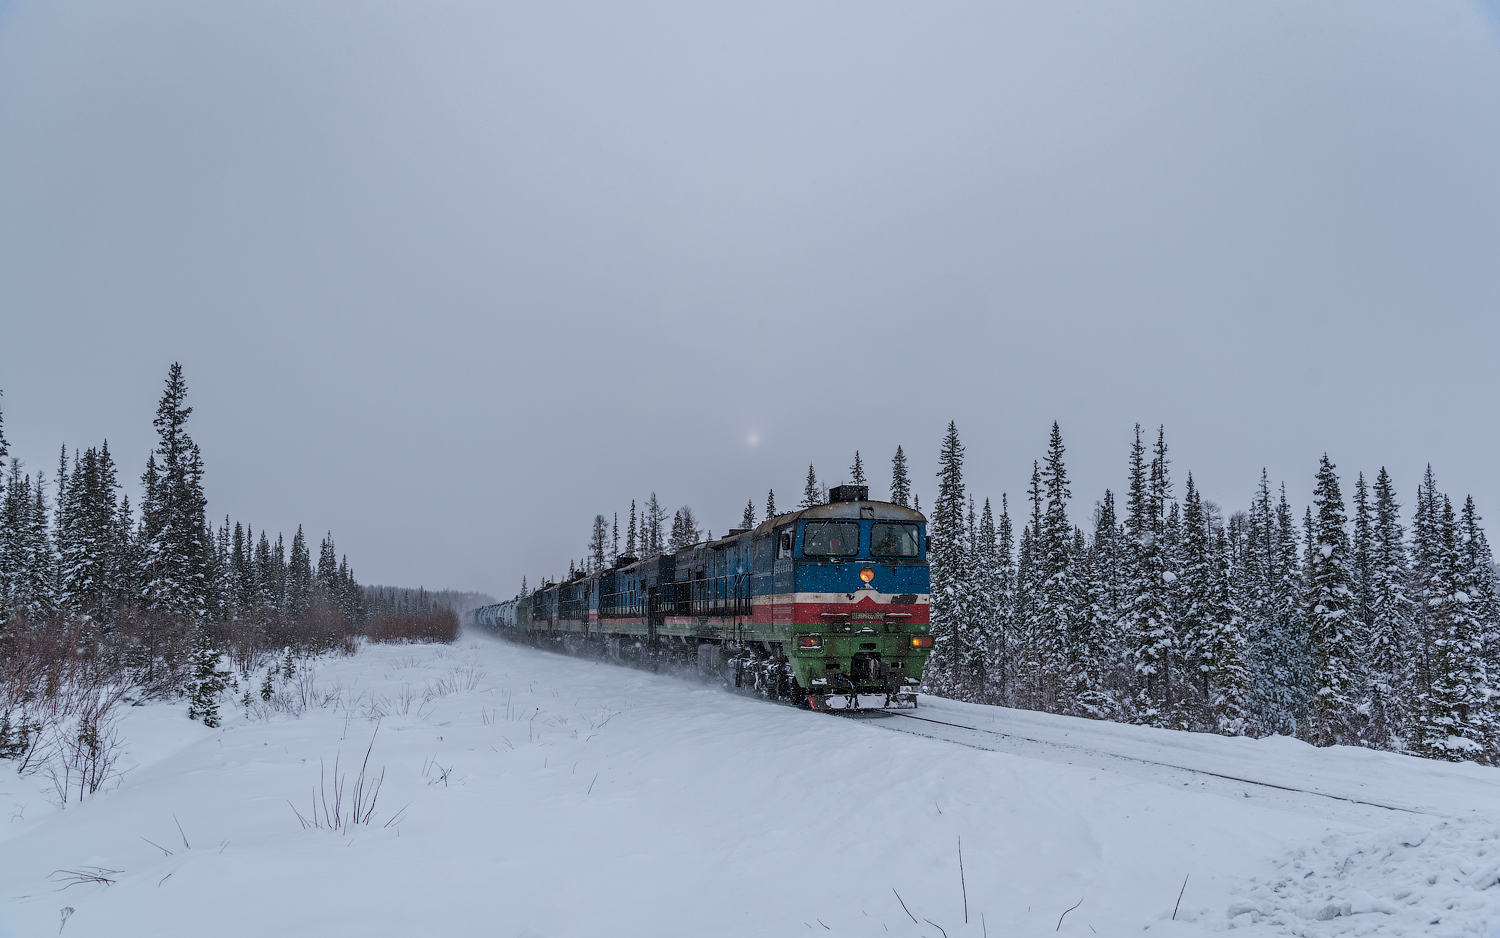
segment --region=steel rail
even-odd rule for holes
[[[1449,815],[1414,808],[1390,805],[1311,789],[1306,789],[1251,779],[1132,756],[1120,755],[1080,745],[1037,739],[1016,734],[936,720],[892,710],[886,712],[893,716],[1043,745],[1077,750],[1114,759],[1124,760],[1284,791],[1311,795],[1393,811],[1434,817],[1453,818]],[[907,733],[980,750],[995,752],[1001,751],[957,740],[887,727],[881,727],[892,731]]]

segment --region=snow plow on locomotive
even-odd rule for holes
[[[773,517],[755,527],[673,553],[644,559],[621,557],[612,567],[545,586],[517,599],[476,610],[475,623],[517,640],[652,665],[675,663],[735,686],[812,709],[877,709],[915,707],[917,687],[932,646],[928,616],[929,584],[925,518],[910,507],[869,500],[866,485],[845,485],[832,488],[828,503]]]

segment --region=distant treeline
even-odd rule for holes
[[[384,614],[421,614],[443,610],[451,611],[461,616],[473,609],[496,602],[493,597],[485,593],[449,590],[430,590],[416,588],[368,585],[361,587],[365,609],[373,616]]]

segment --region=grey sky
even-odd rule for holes
[[[1247,503],[1263,465],[1303,504],[1325,449],[1346,479],[1388,465],[1409,505],[1423,464],[1500,523],[1494,408],[1500,307],[1500,46],[1481,6],[1460,2],[617,4],[61,3],[20,0],[0,9],[0,371],[7,435],[30,468],[53,470],[57,445],[89,446],[106,437],[131,478],[145,461],[155,400],[172,359],[185,366],[212,511],[275,529],[332,529],[362,580],[513,592],[522,575],[557,574],[584,551],[590,519],[655,492],[722,534],[750,499],[795,503],[809,462],[837,483],[859,447],[882,496],[894,446],[905,445],[925,504],[945,423],[958,421],[976,494],[1019,502],[1054,418],[1064,427],[1079,521],[1106,487],[1121,488],[1132,425],[1166,423],[1178,484],[1190,469],[1208,496],[1231,508]]]

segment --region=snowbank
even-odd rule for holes
[[[481,637],[459,647],[369,646],[352,658],[327,660],[301,679],[302,713],[231,714],[219,731],[187,722],[182,705],[135,707],[122,725],[132,766],[118,787],[62,809],[48,803],[40,780],[0,774],[0,935],[19,936],[374,936],[446,933],[506,936],[773,936],[803,934],[967,936],[1210,934],[1241,924],[1264,933],[1343,934],[1335,927],[1404,927],[1430,913],[1461,935],[1500,920],[1500,888],[1482,884],[1495,830],[1476,817],[1461,823],[1281,792],[1280,801],[1184,783],[1191,771],[1155,768],[1153,778],[1113,769],[1124,758],[1239,758],[1237,771],[1285,769],[1334,789],[1372,771],[1366,754],[1288,747],[1285,741],[1221,740],[939,702],[921,712],[1067,735],[1018,755],[888,731],[874,721],[803,712],[675,677],[554,655]],[[1402,791],[1448,806],[1500,785],[1500,772],[1404,760]],[[367,782],[385,773],[368,824],[304,828],[316,800],[324,818],[334,760],[345,775],[340,816],[371,738]],[[1392,847],[1415,819],[1431,826],[1418,845]],[[1350,912],[1324,921],[1298,914],[1319,903]],[[73,881],[92,867],[113,883]],[[1398,911],[1362,913],[1367,899]]]
[[[1435,824],[1412,821],[1381,830],[1352,833],[1331,832],[1314,846],[1296,849],[1275,864],[1275,874],[1254,878],[1227,910],[1232,926],[1264,926],[1250,931],[1313,936],[1384,934],[1420,936],[1493,935],[1500,920],[1500,823],[1472,821],[1442,821]]]

